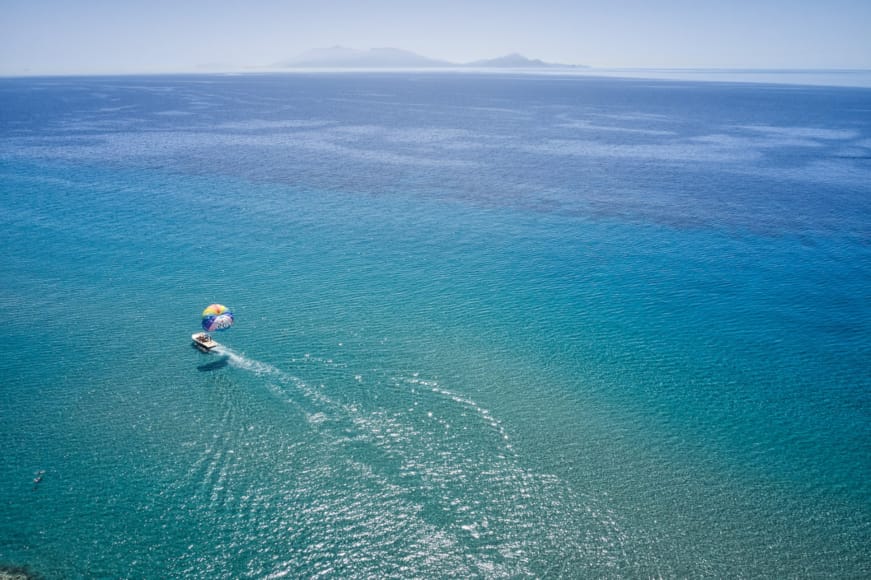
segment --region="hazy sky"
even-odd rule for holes
[[[515,52],[553,62],[612,67],[726,67],[871,68],[871,0],[437,0],[242,0],[0,0],[0,74],[127,72],[190,70],[200,65],[259,66],[290,58],[308,49],[339,45],[355,48],[392,47],[408,49],[433,58],[464,62]]]

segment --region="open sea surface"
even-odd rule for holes
[[[871,577],[871,88],[503,74],[371,73],[0,79],[0,566],[23,566],[47,578],[541,578]],[[189,344],[204,306],[226,303],[237,315],[218,352],[203,355]]]

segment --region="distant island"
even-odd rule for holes
[[[360,50],[339,46],[328,48],[320,48],[307,51],[293,58],[275,63],[273,68],[355,68],[378,69],[403,68],[529,68],[541,69],[548,68],[588,68],[582,65],[575,65],[548,63],[538,59],[530,59],[522,55],[515,53],[492,59],[481,60],[468,63],[457,63],[429,58],[410,51],[394,48],[376,48],[365,50]]]

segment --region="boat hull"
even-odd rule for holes
[[[191,336],[194,345],[204,352],[208,352],[219,346],[219,343],[215,341],[207,333],[196,333]]]

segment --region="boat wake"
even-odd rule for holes
[[[305,575],[325,570],[326,561],[338,575],[371,575],[436,576],[446,574],[493,577],[498,576],[631,572],[635,547],[605,499],[573,490],[557,477],[529,470],[512,444],[508,428],[485,407],[435,380],[411,374],[385,372],[365,375],[332,360],[307,357],[296,361],[295,375],[222,346],[215,350],[232,366],[262,379],[272,394],[301,412],[306,419],[302,427],[269,426],[268,438],[257,443],[273,450],[261,458],[284,478],[233,494],[248,501],[236,508],[250,510],[252,497],[259,497],[290,519],[268,532],[275,547],[305,537],[306,549],[278,566],[261,568],[267,574]],[[230,475],[215,467],[203,477],[222,490],[229,484]],[[227,449],[220,458],[209,452],[211,462],[231,461],[240,470],[239,457]],[[242,428],[243,439],[253,436]],[[226,421],[237,411],[228,409]]]

